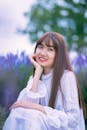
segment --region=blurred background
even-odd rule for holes
[[[14,101],[16,100],[19,93],[22,89],[26,86],[28,79],[32,72],[32,69],[31,64],[28,57],[33,52],[35,44],[38,38],[42,36],[44,32],[51,31],[55,31],[60,33],[64,36],[68,46],[69,50],[70,59],[71,63],[80,83],[82,92],[86,105],[87,107],[87,52],[87,0],[71,0],[73,1],[67,0],[46,0],[42,1],[38,0],[14,0],[16,1],[8,0],[0,0],[0,130],[2,130],[2,128],[3,124],[9,113],[9,108]],[[87,118],[85,121],[86,125],[87,123]]]

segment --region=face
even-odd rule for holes
[[[53,67],[55,56],[55,49],[54,49],[52,41],[50,41],[50,45],[49,46],[44,43],[39,44],[36,49],[36,53],[35,51],[36,55],[36,61],[43,67],[44,71],[44,73],[46,73],[50,72],[50,71]]]

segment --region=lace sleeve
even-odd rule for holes
[[[44,84],[40,79],[39,81],[38,88],[37,92],[34,92],[30,91],[30,90],[32,86],[33,81],[33,77],[31,76],[29,79],[29,80],[27,84],[26,88],[25,88],[21,91],[19,96],[18,99],[19,100],[23,99],[27,99],[28,101],[28,99],[33,101],[34,102],[38,103],[40,98],[44,97],[46,94],[46,88]]]

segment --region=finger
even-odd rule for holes
[[[15,106],[13,104],[9,109],[11,110],[15,108]]]
[[[36,58],[36,54],[34,54],[33,53],[32,58]]]
[[[29,57],[29,58],[31,62],[35,62],[36,55],[34,54],[30,56]]]
[[[35,59],[36,57],[35,53],[34,55],[30,56],[29,55],[30,61],[36,68],[37,64],[37,63]]]
[[[10,111],[13,107],[15,103],[14,103],[9,107]]]
[[[19,103],[15,102],[17,103],[15,103],[9,108],[12,109],[18,107],[19,107]]]

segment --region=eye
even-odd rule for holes
[[[39,44],[37,47],[37,48],[42,49],[43,49],[43,45]]]
[[[48,47],[48,51],[54,51],[54,48],[50,47]]]

